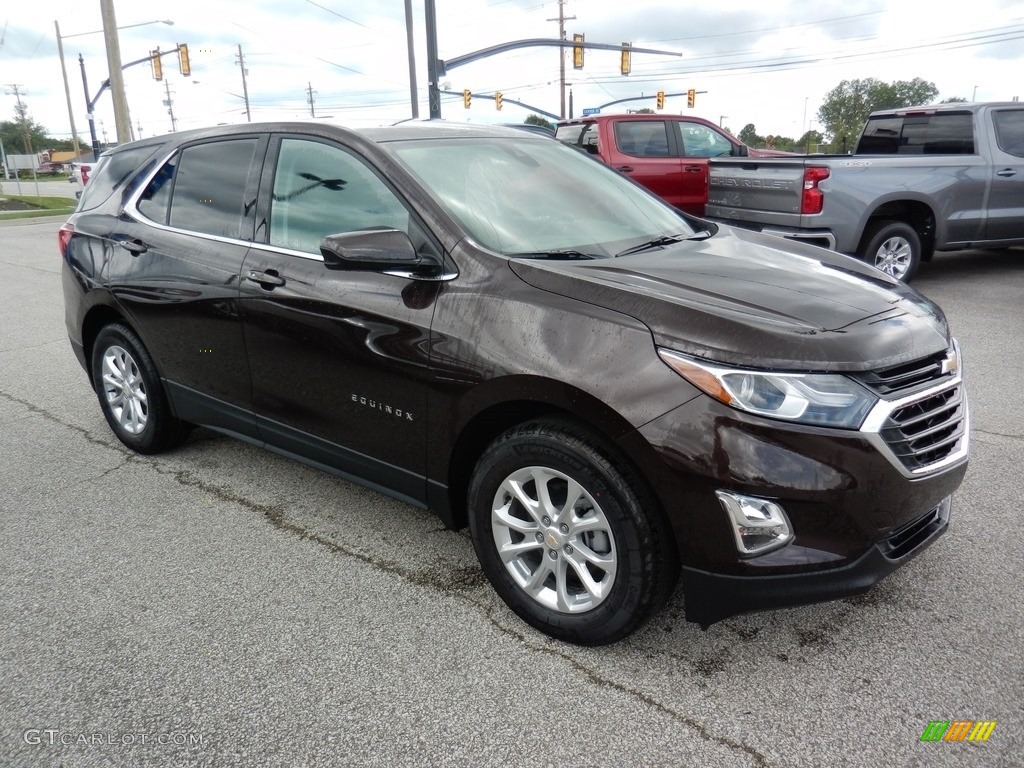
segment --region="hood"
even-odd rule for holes
[[[534,287],[621,312],[642,321],[651,329],[656,344],[712,361],[743,366],[792,370],[849,371],[869,370],[912,361],[949,348],[950,341],[946,322],[940,308],[917,292],[850,257],[808,245],[724,226],[713,237],[702,241],[688,241],[619,258],[586,261],[518,260],[509,262],[515,274]]]

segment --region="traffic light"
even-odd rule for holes
[[[463,89],[463,98],[464,108],[469,109],[471,102],[471,91],[468,89]]]
[[[495,103],[496,109],[500,111],[502,108],[502,104],[503,98],[502,93],[499,91],[495,93]]]
[[[581,46],[573,45],[573,67],[577,70],[583,69],[584,65],[584,53],[585,49]],[[583,43],[585,38],[583,34],[573,34],[573,43]]]
[[[621,75],[629,75],[631,70],[630,55],[630,51],[631,43],[623,42],[622,44],[620,68]]]
[[[665,99],[665,92],[661,90],[657,92],[656,99],[656,109],[660,110],[664,109]]]
[[[162,80],[162,66],[159,47],[151,52],[150,57],[154,80]]]
[[[187,77],[191,76],[190,62],[187,44],[178,44],[178,49],[179,69],[182,76]]]
[[[690,88],[687,92],[687,107],[692,109],[695,105],[695,97],[696,93],[695,89]]]

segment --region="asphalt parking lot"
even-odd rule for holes
[[[734,618],[704,631],[683,621],[679,595],[642,631],[615,646],[589,650],[561,644],[531,630],[506,609],[483,579],[466,532],[449,532],[430,514],[239,442],[199,429],[184,447],[156,458],[131,455],[111,434],[66,339],[54,219],[0,222],[0,263],[6,275],[0,309],[0,584],[4,587],[0,631],[0,765],[309,766],[1015,766],[1024,761],[1024,615],[1017,585],[1024,568],[1024,541],[1018,531],[1024,451],[1024,250],[942,254],[923,268],[915,285],[944,308],[964,349],[972,411],[972,464],[955,502],[952,529],[929,550],[865,596],[827,604]],[[920,742],[929,721],[997,721],[985,743]]]

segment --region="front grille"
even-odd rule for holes
[[[908,392],[919,386],[932,383],[943,376],[943,363],[947,358],[948,353],[943,351],[926,358],[882,369],[854,374],[863,384],[880,396],[886,396]]]
[[[880,435],[898,460],[909,470],[914,471],[938,462],[957,451],[965,435],[965,402],[962,382],[950,387],[894,409],[882,426]]]

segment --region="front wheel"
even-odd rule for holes
[[[871,225],[865,234],[859,256],[864,261],[900,281],[909,282],[917,271],[921,258],[921,246],[920,239],[916,231],[906,223],[888,220],[882,220]]]
[[[474,471],[468,495],[472,540],[484,571],[499,595],[517,615],[539,630],[561,640],[586,645],[601,645],[621,639],[640,626],[671,591],[675,576],[675,552],[659,509],[633,473],[613,462],[599,440],[568,424],[539,422],[520,425],[501,435],[487,448]]]

